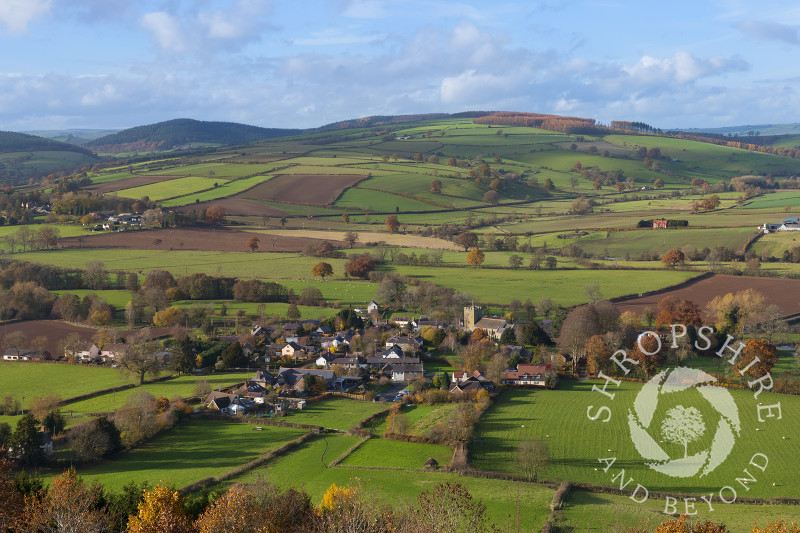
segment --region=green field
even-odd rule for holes
[[[421,491],[431,489],[437,483],[456,482],[464,484],[475,498],[483,502],[487,508],[487,514],[492,521],[501,525],[516,520],[518,506],[521,531],[539,531],[543,525],[549,512],[548,506],[554,490],[534,485],[474,478],[448,473],[424,473],[417,471],[387,470],[367,470],[355,468],[326,468],[327,464],[338,457],[357,442],[357,438],[339,435],[327,435],[324,439],[318,438],[304,444],[296,451],[248,474],[241,475],[238,480],[246,482],[260,476],[282,487],[294,486],[305,489],[311,496],[314,503],[318,504],[331,484],[346,486],[352,483],[359,483],[367,499],[376,499],[396,508],[413,501]]]
[[[306,404],[305,408],[301,410],[290,410],[288,416],[282,420],[294,423],[315,425],[342,431],[346,431],[368,417],[387,408],[388,406],[378,403],[340,398],[330,398]]]
[[[625,531],[631,528],[642,528],[646,531],[652,531],[662,522],[674,518],[664,514],[666,500],[649,499],[641,504],[634,503],[628,496],[613,495],[574,489],[570,494],[563,508],[565,520],[564,526],[570,530],[578,532],[591,531],[603,532],[610,531]],[[800,523],[800,507],[791,505],[750,505],[742,504],[714,506],[714,512],[708,512],[708,507],[703,501],[701,506],[697,506],[698,515],[692,518],[699,522],[707,520],[725,524],[731,533],[750,533],[755,523],[762,527],[781,518]],[[677,508],[678,513],[686,512],[683,501]]]
[[[343,461],[339,464],[346,466],[394,468],[409,469],[422,469],[424,464],[429,458],[433,458],[443,467],[449,464],[453,454],[453,450],[447,446],[428,444],[411,443],[379,438],[373,438],[361,445]]]
[[[115,391],[76,402],[66,404],[62,409],[65,413],[72,414],[110,412],[123,406],[128,396],[138,391],[145,391],[156,397],[165,397],[169,399],[176,397],[189,397],[194,395],[195,383],[199,380],[206,380],[212,389],[217,389],[238,383],[250,378],[255,374],[256,368],[251,372],[245,372],[215,373],[204,376],[181,376],[162,381],[147,383],[143,385],[118,391]],[[122,383],[119,381],[105,388],[110,388]]]
[[[214,183],[219,183],[219,179],[202,177],[186,177],[172,179],[149,185],[119,190],[114,193],[118,196],[137,199],[145,197],[149,197],[152,201],[157,201],[180,196],[214,188]]]
[[[528,298],[535,302],[546,297],[561,305],[571,305],[587,301],[584,290],[586,285],[597,284],[605,298],[634,293],[641,293],[681,282],[697,274],[696,272],[674,271],[658,271],[656,276],[653,271],[619,270],[568,270],[538,271],[522,270],[467,268],[385,266],[380,269],[416,278],[472,294],[478,303],[507,304],[514,299],[524,301]]]
[[[219,183],[219,186],[209,190],[203,190],[202,192],[192,193],[162,201],[160,204],[165,207],[170,207],[186,205],[197,202],[203,202],[231,196],[242,192],[263,182],[268,180],[271,176],[258,176]]]
[[[613,402],[599,392],[592,392],[593,382],[564,381],[556,391],[505,390],[496,403],[486,411],[479,424],[476,440],[471,449],[472,464],[480,469],[515,472],[516,443],[524,439],[541,439],[549,446],[551,460],[546,479],[577,481],[606,486],[614,485],[612,478],[624,467],[627,478],[632,477],[650,490],[699,493],[719,492],[720,488],[732,484],[756,452],[769,456],[769,466],[765,472],[758,471],[758,482],[752,483],[749,490],[739,492],[743,496],[769,499],[776,497],[800,497],[800,488],[795,481],[792,467],[800,430],[792,421],[800,402],[798,397],[764,393],[755,402],[751,392],[731,390],[739,411],[742,426],[741,435],[727,460],[721,466],[704,477],[677,479],[660,474],[646,467],[631,442],[627,425],[627,413],[642,385],[625,382],[618,388],[611,384],[616,394]],[[784,419],[758,423],[756,413],[758,401],[767,405],[782,402]],[[607,406],[613,411],[610,423],[589,420],[586,413],[589,406]],[[714,416],[707,402],[698,401],[699,395],[688,405],[698,408],[706,417]],[[708,431],[693,445],[701,449],[710,446],[714,431]],[[617,463],[605,474],[598,458],[617,457]],[[673,397],[659,404],[659,414],[672,405]],[[678,452],[677,444],[665,444],[665,450],[675,456]]]
[[[253,431],[254,425],[204,419],[188,421],[116,459],[92,468],[81,469],[77,472],[87,481],[98,481],[108,489],[115,491],[131,481],[140,482],[146,481],[153,485],[163,480],[178,488],[210,476],[218,476],[239,466],[302,435],[305,431],[292,428],[265,426],[263,431]]]
[[[127,378],[122,376],[118,370],[104,367],[47,363],[25,362],[0,362],[0,396],[11,395],[20,398],[23,394],[25,398],[24,407],[29,407],[33,398],[53,394],[65,399],[109,388],[132,382]]]
[[[454,403],[452,404],[420,405],[415,404],[403,406],[400,411],[401,414],[405,415],[409,423],[409,429],[408,434],[419,436],[426,436],[426,432],[435,424],[442,421],[449,421],[451,415],[458,405]],[[386,431],[387,425],[385,417],[372,429],[373,434],[377,435],[381,435]],[[426,362],[425,367],[426,372],[435,371],[431,365]]]

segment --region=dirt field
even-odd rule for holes
[[[647,308],[657,311],[659,301],[668,296],[674,296],[691,300],[700,306],[701,310],[715,297],[731,292],[736,292],[750,288],[754,289],[764,295],[767,305],[778,305],[786,316],[800,312],[800,280],[741,276],[713,275],[712,277],[691,283],[676,290],[617,303],[620,312],[633,311],[640,314]]]
[[[183,206],[170,208],[175,211],[200,211],[207,209],[213,205],[221,207],[225,209],[227,215],[238,216],[267,216],[276,217],[291,216],[287,213],[277,209],[260,204],[257,202],[243,198],[230,197],[206,202],[202,202]]]
[[[114,248],[144,250],[186,250],[244,252],[248,251],[247,242],[255,234],[223,228],[178,228],[170,229],[143,230],[93,235],[82,237],[73,237],[61,239],[59,243],[61,248]],[[311,242],[317,244],[323,240],[328,240],[336,247],[346,246],[342,241],[333,240],[341,234],[333,234],[330,239],[299,237],[283,234],[278,236],[273,246],[271,235],[259,232],[259,252],[298,252]]]
[[[103,194],[136,187],[148,185],[183,177],[182,175],[159,175],[157,176],[140,176],[109,182],[92,185],[82,188],[82,190]]]
[[[367,177],[363,175],[278,175],[274,178],[258,185],[234,197],[312,205],[328,205],[333,203],[345,188],[349,187]]]
[[[0,327],[0,345],[2,345],[5,335],[14,331],[22,331],[30,342],[38,336],[45,336],[48,340],[46,348],[55,358],[59,347],[59,343],[73,333],[77,333],[90,346],[91,340],[98,330],[94,328],[76,326],[62,321],[50,320],[33,320],[6,324]],[[152,336],[159,336],[167,334],[169,330],[157,329],[151,329]],[[119,332],[124,339],[132,336],[134,332],[124,330]]]

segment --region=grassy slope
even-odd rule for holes
[[[370,439],[358,448],[344,460],[341,464],[345,466],[359,466],[416,469],[422,469],[424,464],[429,458],[433,458],[442,466],[449,465],[454,450],[446,446],[429,444],[410,443],[384,439]]]
[[[291,411],[285,421],[294,423],[318,425],[333,429],[345,431],[354,426],[360,421],[388,407],[383,404],[337,398],[333,398],[307,404],[306,409]]]
[[[795,483],[791,466],[800,432],[790,414],[800,407],[800,399],[793,396],[762,395],[754,402],[752,392],[731,391],[738,406],[742,424],[742,431],[736,445],[725,463],[705,477],[685,479],[670,478],[650,470],[638,455],[630,440],[626,414],[640,388],[638,384],[625,382],[618,388],[613,403],[599,393],[591,391],[593,383],[567,381],[556,391],[511,390],[503,392],[500,400],[483,415],[478,430],[478,443],[472,447],[473,465],[486,470],[514,471],[514,454],[518,440],[534,438],[545,440],[550,449],[551,465],[547,475],[548,479],[580,481],[600,485],[613,485],[611,479],[623,466],[627,474],[651,490],[672,491],[690,491],[696,493],[718,492],[721,487],[731,484],[747,465],[754,452],[769,455],[770,464],[766,472],[759,475],[759,482],[751,485],[748,496],[768,499],[775,497],[800,497],[800,487]],[[782,401],[785,420],[757,423],[756,405],[759,401],[769,404]],[[612,421],[607,424],[587,419],[587,407],[608,405],[613,411]],[[597,459],[617,456],[618,462],[608,473],[604,473]],[[695,445],[702,447],[710,446],[713,433],[710,429]],[[706,402],[695,401],[696,406],[707,416],[712,416]],[[670,454],[677,455],[677,445],[667,444]],[[660,413],[669,406],[665,403],[659,406]]]

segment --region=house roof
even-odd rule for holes
[[[337,358],[330,361],[330,365],[356,365],[360,363],[359,358],[355,357],[346,357],[342,358]]]
[[[406,336],[395,336],[386,341],[386,344],[411,344],[422,345],[423,341],[421,340],[423,339]]]
[[[420,373],[424,372],[422,363],[410,364],[390,364],[392,372],[416,373]]]
[[[492,318],[482,318],[474,325],[475,329],[496,330],[501,328],[507,324],[506,319]]]

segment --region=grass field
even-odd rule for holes
[[[136,198],[149,197],[152,201],[157,201],[180,196],[214,188],[214,183],[219,183],[220,179],[193,176],[168,180],[153,184],[116,191],[117,196],[129,198]]]
[[[783,231],[781,232],[775,232],[763,235],[752,245],[751,249],[760,256],[767,255],[773,257],[782,258],[785,251],[791,251],[795,247],[800,247],[800,232],[790,231]]]
[[[195,383],[199,380],[206,380],[212,389],[217,389],[238,383],[250,378],[255,374],[256,368],[251,372],[215,373],[201,377],[193,376],[181,376],[162,381],[147,383],[136,387],[108,393],[76,402],[66,404],[62,409],[65,413],[89,413],[110,412],[123,406],[128,396],[138,391],[145,391],[156,397],[164,397],[171,399],[177,396],[182,397],[194,396]],[[110,389],[121,382],[104,387]]]
[[[253,431],[254,425],[212,420],[190,420],[115,460],[104,463],[96,467],[79,470],[78,474],[88,481],[98,481],[108,489],[116,491],[130,481],[140,482],[146,481],[153,485],[162,480],[178,488],[207,477],[218,476],[243,464],[302,435],[305,431],[292,428],[265,426],[264,431]]]
[[[573,270],[533,271],[466,268],[383,266],[382,270],[409,276],[472,294],[478,303],[507,304],[514,299],[524,301],[528,298],[535,302],[547,297],[563,305],[571,305],[587,301],[584,286],[597,283],[604,297],[608,298],[634,292],[644,292],[679,283],[697,274],[693,272],[671,271],[659,271],[655,276],[653,271]]]
[[[409,423],[409,429],[408,433],[412,435],[425,436],[426,433],[432,426],[441,421],[449,421],[451,415],[457,406],[457,404],[438,404],[436,405],[410,405],[402,407],[400,412],[405,415]],[[372,430],[373,434],[378,435],[382,435],[386,430],[387,426],[385,416]],[[426,373],[432,370],[430,366],[426,361],[425,366]]]
[[[219,186],[209,190],[205,190],[195,193],[191,193],[160,202],[160,205],[167,207],[182,206],[197,202],[203,202],[231,196],[242,192],[263,182],[268,180],[271,176],[258,176],[219,183]]]
[[[28,407],[34,397],[52,394],[57,395],[64,399],[125,384],[132,381],[121,375],[118,370],[105,367],[29,362],[0,362],[0,395],[5,396],[6,394],[20,398],[24,393],[25,399],[24,407]]]
[[[548,488],[527,484],[516,484],[511,482],[473,478],[447,473],[424,473],[416,471],[388,470],[366,470],[355,468],[329,468],[325,466],[357,442],[355,437],[339,435],[329,435],[303,444],[297,451],[250,473],[241,476],[237,479],[245,482],[260,476],[280,486],[292,486],[304,488],[310,495],[314,504],[319,504],[325,491],[334,483],[340,486],[346,486],[352,483],[360,483],[365,496],[398,507],[415,500],[421,491],[432,489],[436,483],[455,482],[464,484],[473,496],[487,505],[487,515],[496,524],[516,523],[516,509],[519,504],[521,531],[540,531],[549,513],[547,506],[552,498],[553,491]]]
[[[429,444],[411,443],[379,438],[373,438],[361,445],[343,461],[339,464],[344,466],[375,467],[411,469],[422,469],[425,463],[429,458],[433,458],[443,467],[449,464],[453,454],[453,450],[446,446]]]
[[[724,246],[734,250],[740,250],[751,236],[755,235],[755,228],[742,228],[698,229],[678,229],[660,230],[646,229],[634,231],[618,232],[609,232],[606,238],[583,240],[578,240],[576,244],[585,251],[598,255],[617,257],[622,257],[629,254],[635,258],[646,252],[662,254],[672,249],[681,248],[686,245],[692,245],[701,250],[706,247]],[[558,246],[560,239],[554,239],[551,246]]]
[[[598,392],[592,392],[592,382],[565,381],[554,391],[508,390],[503,392],[497,403],[488,409],[480,421],[476,440],[471,449],[474,466],[482,469],[515,472],[515,456],[517,443],[524,439],[541,439],[549,446],[551,460],[546,479],[578,481],[599,485],[614,485],[612,477],[625,467],[626,477],[632,477],[650,490],[699,493],[719,492],[720,488],[732,484],[747,466],[754,453],[763,453],[769,457],[769,466],[742,496],[770,499],[774,497],[800,497],[800,487],[795,483],[792,465],[800,433],[790,414],[800,408],[800,397],[764,394],[754,401],[752,392],[732,390],[732,394],[738,407],[742,426],[741,435],[727,460],[721,466],[704,477],[670,478],[647,467],[632,445],[627,424],[627,412],[640,388],[639,384],[623,382],[619,388],[611,384],[616,394],[613,402]],[[768,405],[779,401],[783,404],[784,420],[758,423],[756,408],[758,401]],[[587,409],[593,405],[592,413],[603,404],[613,410],[610,423],[588,420]],[[687,405],[695,406],[710,421],[714,415],[707,402],[700,401],[698,393]],[[696,451],[710,446],[715,431],[708,431],[693,445]],[[616,457],[618,462],[605,474],[598,458]],[[664,417],[663,412],[675,402],[675,398],[662,399],[656,417]],[[673,456],[678,454],[677,444],[665,444],[665,450]]]
[[[646,531],[652,531],[662,522],[674,518],[664,514],[666,500],[650,499],[641,504],[634,503],[629,497],[591,492],[573,488],[563,508],[564,528],[576,533],[585,532],[625,531],[631,528],[642,528]],[[742,504],[714,506],[714,511],[709,513],[707,504],[701,502],[702,506],[697,506],[698,515],[691,518],[701,522],[707,520],[725,524],[731,533],[750,533],[757,522],[761,527],[780,518],[800,523],[800,507],[789,505],[748,505]],[[685,512],[683,501],[677,508],[678,513]]]
[[[387,408],[387,406],[377,403],[341,398],[330,398],[315,402],[308,403],[304,409],[289,411],[289,416],[282,420],[294,423],[316,425],[338,430],[345,431],[354,426],[359,422],[376,413]]]

